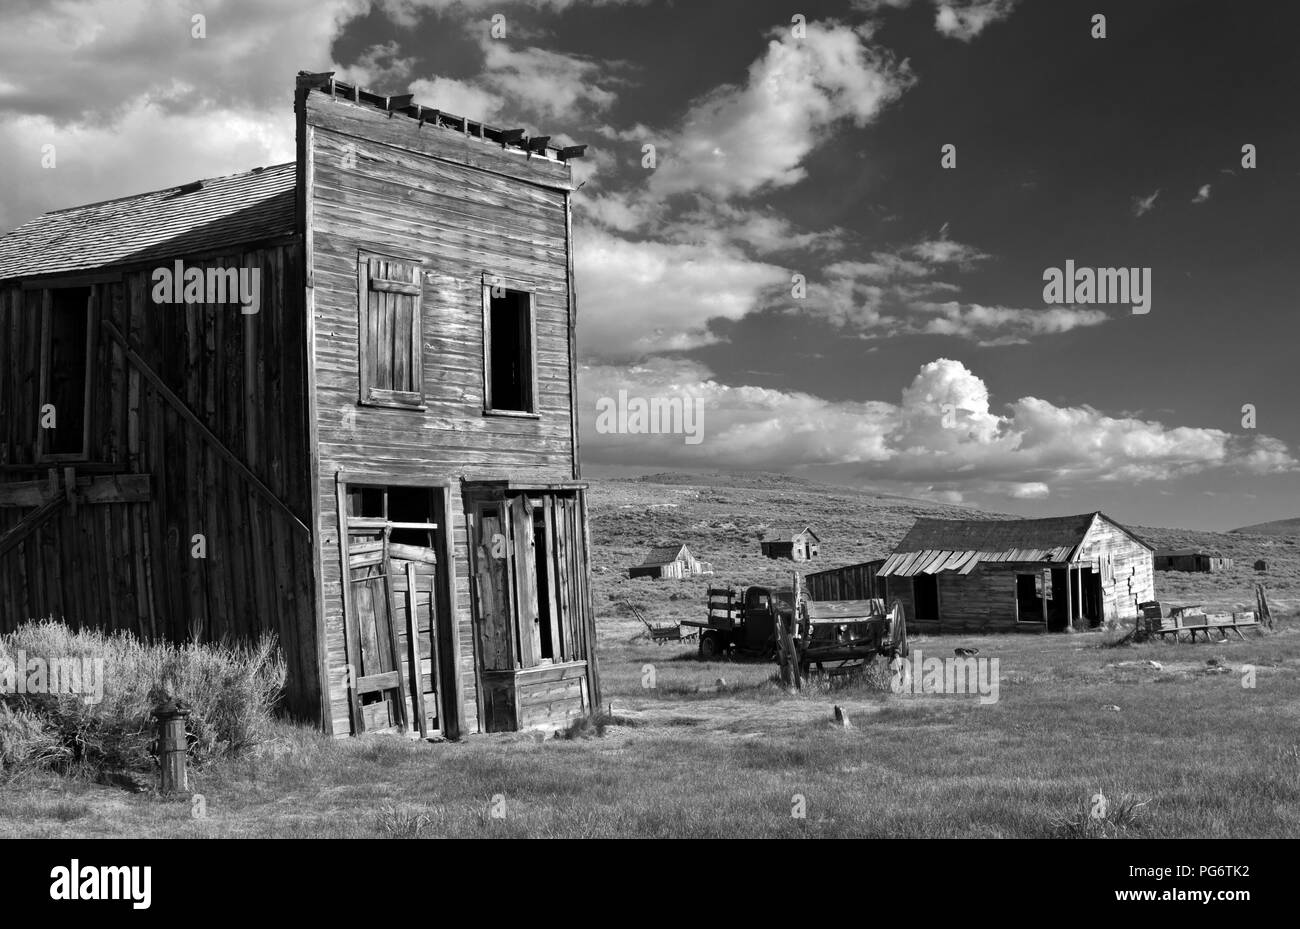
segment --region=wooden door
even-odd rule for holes
[[[409,724],[397,632],[394,627],[393,590],[387,534],[348,534],[348,594],[357,646],[354,674],[355,723],[358,732],[388,731],[405,732]]]

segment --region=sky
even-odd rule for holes
[[[1103,510],[1132,524],[1221,529],[1300,515],[1300,413],[1297,386],[1300,165],[1300,54],[1294,50],[1300,5],[1250,0],[1229,4],[1182,0],[843,0],[835,3],[438,0],[41,0],[4,0],[0,48],[0,230],[41,212],[293,160],[293,74],[317,70],[460,115],[588,146],[574,200],[583,475],[751,468],[1028,516]],[[611,404],[677,399],[701,410],[699,422],[666,435],[610,431],[597,414]],[[1045,274],[1069,269],[1130,268],[1144,301],[1100,302],[1086,292],[1046,294]]]

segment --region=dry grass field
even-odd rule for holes
[[[600,658],[608,717],[566,737],[476,736],[457,744],[423,744],[386,737],[335,741],[284,723],[275,738],[244,759],[214,761],[192,775],[196,797],[172,801],[70,778],[32,773],[0,787],[0,836],[240,836],[1009,837],[1124,835],[1139,837],[1282,837],[1300,831],[1300,624],[1283,617],[1273,633],[1225,643],[1115,645],[1116,634],[915,638],[912,647],[941,657],[960,644],[999,659],[1001,685],[998,702],[984,705],[972,696],[892,694],[881,675],[831,690],[825,685],[788,695],[773,681],[774,665],[740,661],[699,662],[691,646],[654,646],[621,603],[631,599],[658,622],[699,615],[708,581],[628,581],[625,571],[653,543],[680,539],[718,569],[713,582],[740,584],[788,579],[789,567],[757,556],[757,534],[767,522],[811,522],[821,536],[826,566],[881,556],[917,516],[969,511],[759,477],[725,477],[600,482],[591,491]],[[1225,576],[1156,574],[1158,595],[1164,601],[1250,606],[1256,579],[1266,583],[1278,614],[1293,614],[1300,601],[1300,548],[1297,537],[1181,532],[1134,527],[1156,545],[1212,544],[1239,561]],[[1085,815],[1098,792],[1109,800],[1105,818]],[[832,724],[834,705],[847,708],[851,729]],[[1249,569],[1256,556],[1270,561],[1266,575]]]

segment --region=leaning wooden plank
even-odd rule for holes
[[[67,498],[59,497],[50,500],[27,515],[14,526],[0,536],[0,558],[17,546],[48,521],[58,515],[67,504]]]
[[[109,320],[102,320],[101,325],[108,334],[121,345],[129,361],[140,371],[156,390],[180,416],[196,429],[200,435],[219,456],[233,467],[255,491],[292,519],[299,528],[310,535],[311,531],[295,512],[261,481],[235,453],[231,451],[163,381],[160,377],[129,344],[119,330]]]
[[[408,657],[410,662],[409,680],[414,701],[417,725],[421,738],[428,738],[426,711],[424,701],[418,633],[417,608],[417,578],[415,565],[409,562],[406,566],[406,580]]]

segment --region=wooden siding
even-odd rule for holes
[[[150,266],[127,267],[92,288],[94,338],[88,462],[59,462],[77,468],[80,484],[91,472],[147,476],[148,500],[80,504],[63,510],[0,560],[0,630],[28,619],[52,616],[79,628],[130,631],[150,639],[183,643],[196,631],[203,640],[249,640],[264,632],[275,632],[289,666],[288,710],[303,719],[319,718],[320,704],[312,605],[311,544],[304,527],[254,490],[245,476],[176,408],[100,322],[121,332],[141,362],[228,451],[293,512],[308,519],[310,495],[307,470],[301,250],[296,240],[202,258],[181,256],[186,268],[259,269],[263,286],[260,312],[244,316],[237,305],[159,305],[151,300]],[[0,452],[0,485],[46,479],[46,466],[37,457],[42,291],[10,282],[0,296]],[[0,534],[20,521],[31,508],[0,505]],[[191,538],[198,533],[207,537],[207,559],[191,558]]]
[[[1076,556],[1076,562],[1093,568],[1101,573],[1104,616],[1106,620],[1131,620],[1138,616],[1137,603],[1155,599],[1153,551],[1136,542],[1130,535],[1117,525],[1099,516],[1095,518]]]
[[[462,480],[525,476],[538,481],[573,479],[575,473],[566,190],[538,185],[562,181],[554,162],[529,169],[523,157],[477,140],[446,139],[445,131],[312,93],[298,101],[304,164],[301,174],[309,242],[309,305],[313,306],[314,424],[318,439],[316,513],[332,731],[341,735],[350,731],[344,675],[346,667],[335,475],[371,475],[377,484],[447,485],[452,503],[449,513],[461,679],[468,732],[479,731],[477,675],[465,517],[459,506]],[[387,249],[423,261],[423,410],[359,407],[357,258],[359,251]],[[535,297],[537,416],[484,415],[483,279],[485,273],[527,283]],[[451,163],[464,145],[475,146],[471,165]],[[535,184],[518,179],[522,164]]]
[[[1064,569],[1065,564],[1000,562],[979,564],[967,575],[948,570],[937,574],[940,621],[917,621],[911,577],[887,576],[886,594],[890,603],[896,598],[902,602],[910,629],[920,632],[954,633],[1013,631],[1042,621],[1036,617],[1017,623],[1016,574],[1040,574],[1047,568]],[[1101,598],[1104,621],[1132,620],[1137,616],[1136,603],[1154,599],[1154,579],[1151,551],[1134,540],[1127,532],[1107,520],[1097,516],[1082,541],[1070,569],[1090,568],[1101,577]],[[1052,598],[1059,603],[1066,594],[1062,575],[1055,579]],[[1080,623],[1076,612],[1076,629]]]
[[[880,560],[812,573],[804,576],[809,598],[815,601],[860,600],[883,598],[884,578],[877,580],[876,573],[885,560]]]

